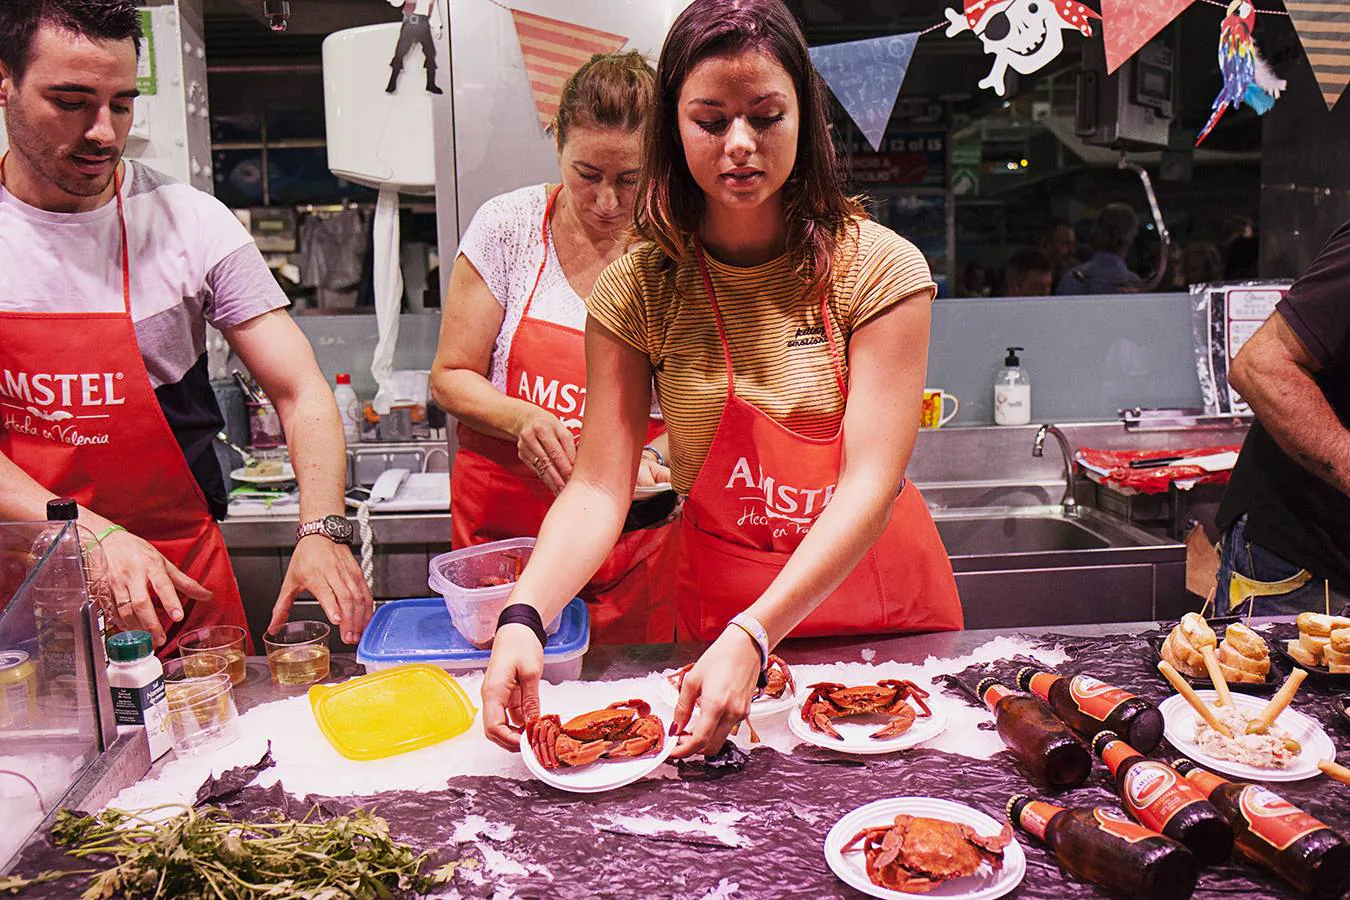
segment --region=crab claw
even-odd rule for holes
[[[620,701],[612,703],[605,708],[608,709],[630,709],[634,710],[639,718],[648,716],[651,711],[650,704],[643,700],[639,699],[631,699],[626,701]]]
[[[558,737],[555,746],[556,758],[564,765],[574,767],[588,765],[595,762],[604,755],[609,746],[607,742],[602,740],[586,742],[580,742],[564,734]]]
[[[897,736],[906,732],[912,727],[916,717],[913,709],[905,704],[885,726],[870,735],[871,739],[883,739]]]

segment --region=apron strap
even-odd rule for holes
[[[701,243],[695,234],[693,241],[695,256],[714,316],[723,351],[728,383],[728,397],[734,396],[734,370],[729,349],[729,343],[713,285],[707,268]],[[829,313],[827,292],[822,288],[821,295],[821,312],[831,358],[831,364],[842,395],[846,401],[848,395],[847,381],[844,376],[841,355],[833,332],[832,321]]]
[[[123,171],[126,164],[123,160],[114,174],[115,190],[120,236],[120,255],[124,311],[127,315],[131,315],[130,296],[129,251],[126,222],[122,194],[124,179]],[[7,150],[0,158],[0,189],[5,186],[5,167],[9,154]]]
[[[727,378],[727,394],[729,399],[735,395],[734,382],[734,370],[729,349],[729,344],[714,288],[707,268],[701,243],[695,234],[693,241],[696,259],[714,317],[724,357],[724,362]]]
[[[559,184],[551,193],[548,198],[541,231],[542,243],[544,252],[543,257],[522,313],[522,321],[529,316],[530,311],[547,264],[550,247],[550,224],[557,200],[562,190],[562,184]]]

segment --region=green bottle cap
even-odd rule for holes
[[[153,646],[150,634],[142,629],[115,634],[107,639],[106,644],[108,655],[112,661],[121,662],[133,662],[149,656],[152,652]]]

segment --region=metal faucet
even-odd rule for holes
[[[1046,434],[1053,434],[1057,439],[1060,446],[1064,462],[1065,492],[1061,501],[1061,505],[1066,516],[1073,516],[1077,514],[1078,505],[1074,495],[1074,476],[1075,466],[1073,450],[1066,436],[1058,426],[1053,424],[1042,424],[1036,433],[1033,446],[1032,455],[1037,458],[1043,457]]]

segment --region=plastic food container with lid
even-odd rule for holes
[[[438,555],[430,560],[428,582],[431,589],[439,592],[458,632],[471,643],[481,648],[490,645],[496,630],[497,619],[508,602],[516,581],[528,561],[536,542],[534,538],[514,538],[480,545]],[[548,634],[555,634],[560,626],[561,616],[545,626]]]
[[[429,663],[456,674],[486,669],[491,650],[477,648],[457,630],[439,597],[385,602],[379,606],[360,640],[357,651],[357,661],[372,672],[408,663]],[[556,683],[579,679],[585,654],[589,647],[589,612],[583,599],[577,598],[570,602],[559,617],[559,628],[550,638],[544,650],[544,680]]]

